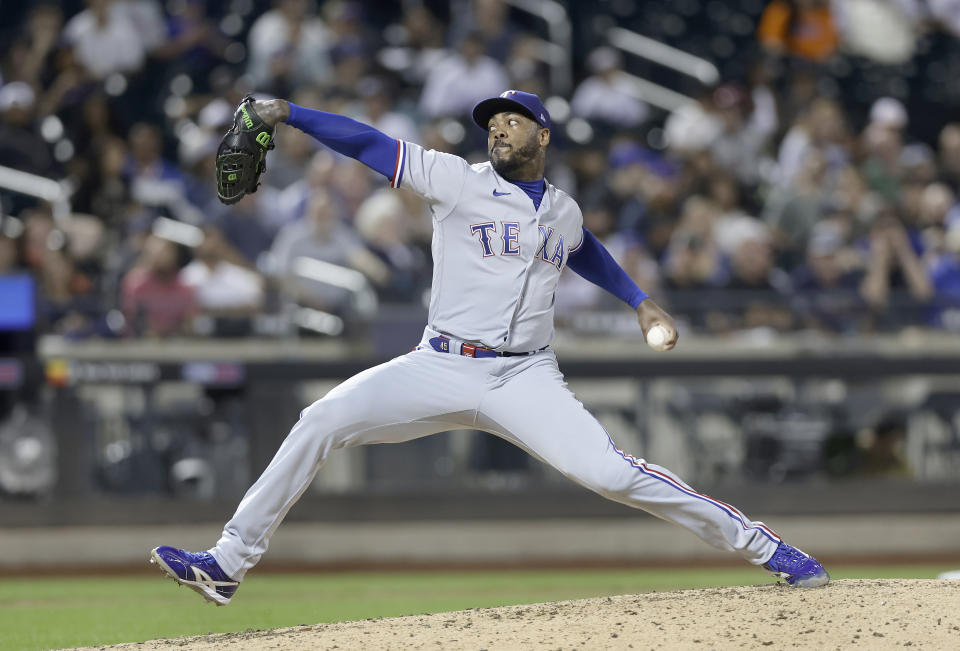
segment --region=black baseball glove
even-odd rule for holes
[[[247,194],[255,192],[259,185],[260,176],[266,169],[265,164],[267,151],[274,148],[273,128],[267,125],[253,109],[253,96],[247,96],[240,105],[235,113],[233,126],[224,136],[217,151],[216,166],[218,198],[223,204],[234,204]]]

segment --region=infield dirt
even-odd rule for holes
[[[280,629],[180,638],[93,648],[138,651],[168,649],[205,651],[278,649],[289,651],[324,649],[352,650],[449,649],[481,650],[534,649],[890,649],[908,647],[923,649],[960,649],[960,581],[936,580],[871,579],[834,581],[824,588],[801,590],[779,584],[652,593],[336,623]]]

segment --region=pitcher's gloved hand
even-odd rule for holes
[[[225,204],[234,204],[247,194],[257,191],[261,174],[265,171],[266,153],[275,147],[273,136],[276,120],[265,120],[255,109],[255,104],[262,104],[253,100],[252,96],[247,96],[236,110],[233,127],[224,135],[217,152],[216,165],[218,199]]]

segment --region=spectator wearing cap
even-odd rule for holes
[[[0,88],[0,165],[39,175],[50,176],[54,174],[56,166],[47,143],[34,131],[33,122],[35,95],[29,84],[19,81],[13,81]]]
[[[591,74],[578,85],[572,97],[571,106],[573,114],[589,121],[598,122],[616,129],[629,129],[637,127],[643,123],[649,115],[649,107],[632,92],[623,75],[622,58],[616,50],[607,46],[602,46],[592,51],[587,58],[587,67]]]
[[[419,107],[422,114],[428,118],[451,117],[459,118],[469,113],[476,104],[485,98],[497,96],[510,86],[505,69],[500,63],[485,54],[482,36],[473,32],[463,38],[456,51],[437,63],[428,74],[420,98]]]

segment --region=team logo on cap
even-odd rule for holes
[[[515,90],[507,90],[500,95],[501,98],[507,98],[512,95],[516,94],[518,92]]]

